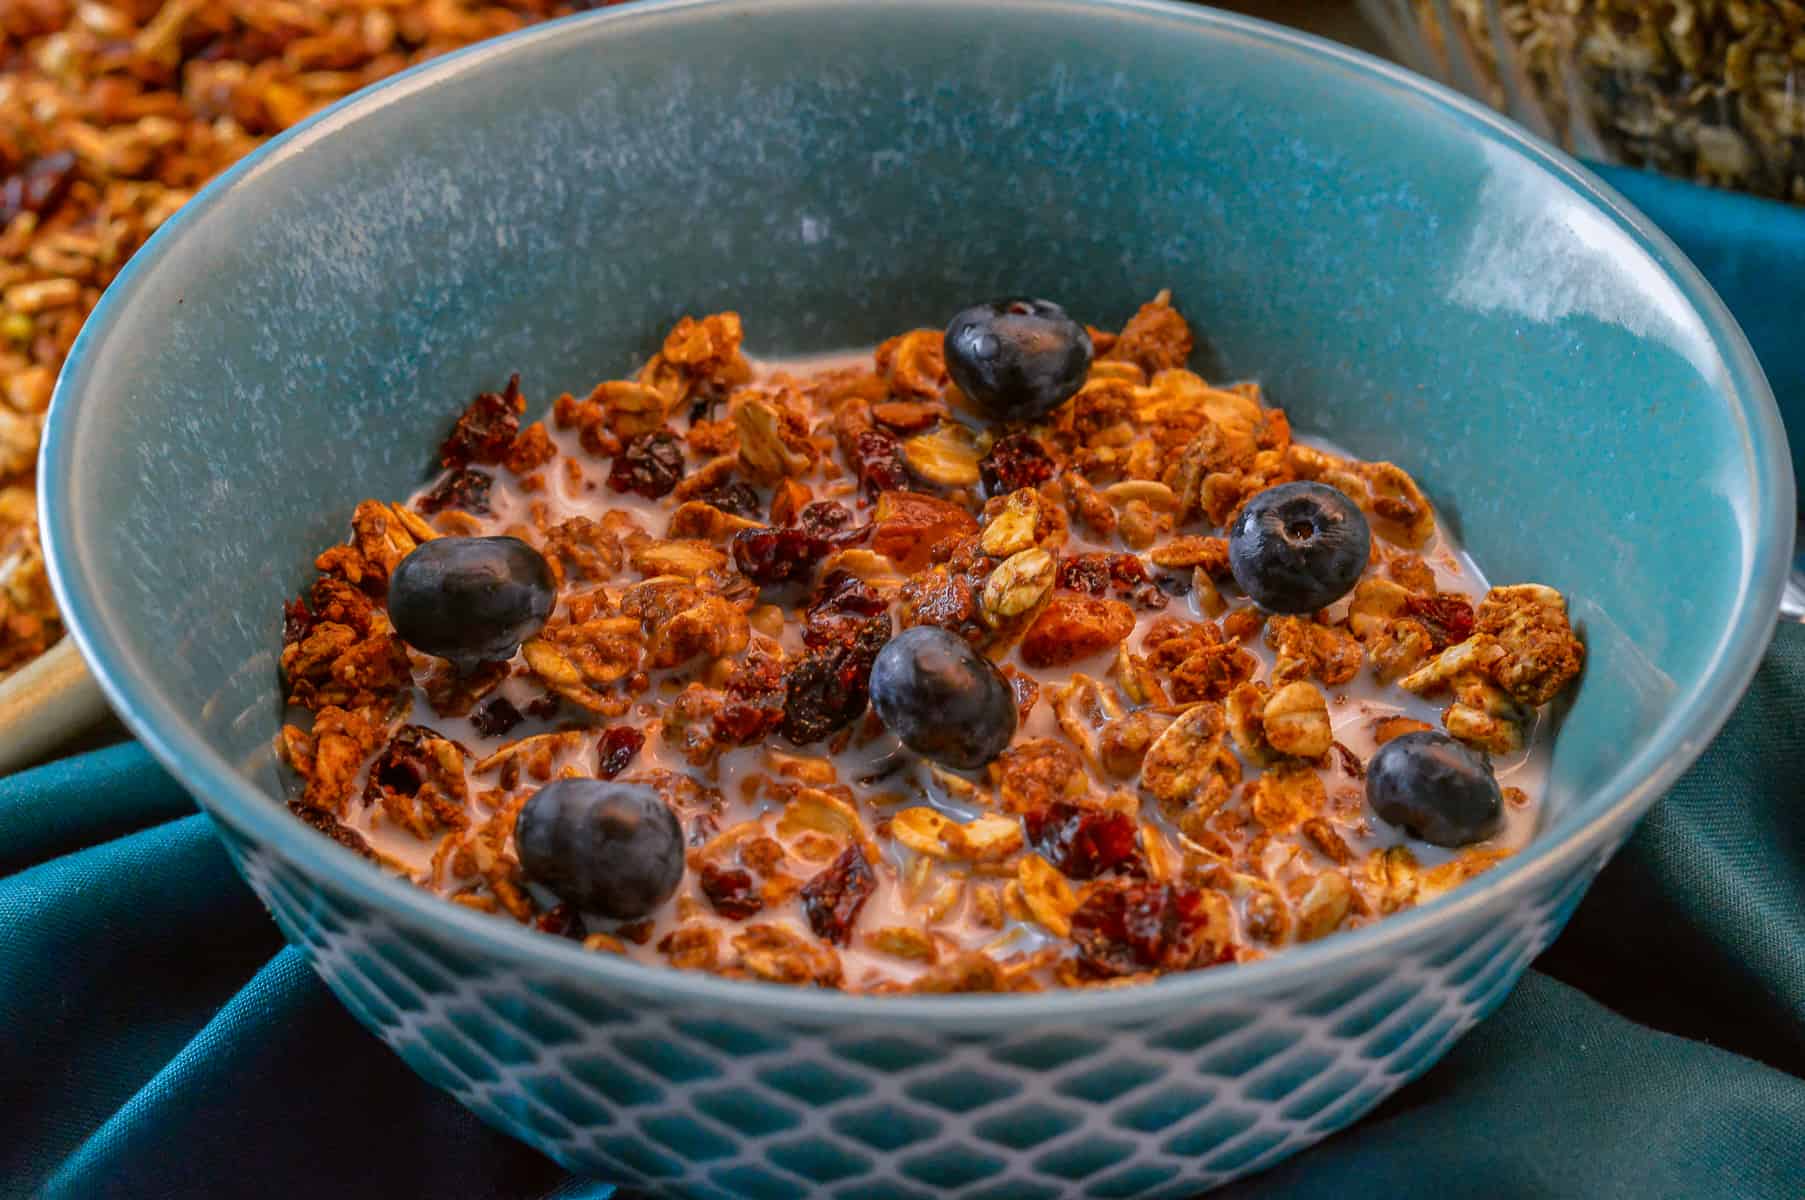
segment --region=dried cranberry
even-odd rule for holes
[[[902,455],[900,442],[892,434],[876,429],[860,432],[855,440],[853,465],[859,480],[867,496],[875,498],[881,491],[906,490],[909,486],[909,475]]]
[[[344,847],[371,861],[377,861],[375,853],[363,836],[349,827],[344,825],[330,812],[310,806],[299,801],[291,801],[288,806],[290,811],[304,822]]]
[[[765,529],[740,530],[731,540],[730,547],[735,564],[743,575],[761,585],[772,585],[806,577],[831,548],[826,541],[799,528]]]
[[[1131,862],[1137,854],[1137,831],[1134,821],[1123,812],[1090,810],[1062,802],[1056,802],[1046,808],[1030,811],[1024,821],[1028,840],[1039,853],[1070,879],[1089,880]]]
[[[625,769],[644,745],[645,739],[643,732],[629,726],[618,726],[604,730],[598,744],[598,773],[603,778],[612,779]]]
[[[1097,552],[1072,556],[1061,561],[1057,578],[1058,587],[1101,597],[1113,594],[1145,610],[1162,610],[1168,603],[1166,595],[1143,559],[1134,554]]]
[[[875,876],[860,846],[856,843],[849,846],[832,863],[803,886],[800,893],[810,926],[817,936],[831,943],[845,945],[863,905],[875,889]]]
[[[315,617],[309,610],[304,600],[298,597],[285,603],[284,610],[283,644],[288,645],[305,639],[315,622]]]
[[[609,487],[616,493],[632,492],[650,499],[662,498],[674,489],[684,474],[683,442],[677,435],[666,428],[633,436],[614,458],[608,480]]]
[[[1151,580],[1131,588],[1123,596],[1133,606],[1144,611],[1160,611],[1168,605],[1168,592],[1156,581]]]
[[[1429,632],[1433,650],[1437,652],[1464,641],[1472,635],[1475,625],[1474,609],[1466,597],[1450,592],[1426,597],[1413,594],[1406,600],[1406,614],[1422,623]]]
[[[881,593],[850,571],[841,569],[831,572],[823,579],[815,600],[807,612],[811,619],[817,614],[833,614],[850,613],[869,617],[888,612],[889,604]]]
[[[1011,434],[996,441],[979,463],[980,477],[987,496],[1001,495],[1029,487],[1036,487],[1052,478],[1056,467],[1040,441],[1027,434]]]
[[[1106,554],[1085,554],[1066,558],[1060,561],[1056,583],[1058,587],[1095,596],[1105,596],[1109,589],[1110,580]]]
[[[1025,726],[1039,696],[1040,686],[1035,678],[1021,671],[1012,665],[1005,665],[1001,670],[1010,687],[1018,713],[1018,726]]]
[[[460,510],[478,516],[489,515],[491,511],[489,495],[493,482],[492,476],[479,470],[464,468],[451,471],[425,496],[416,503],[415,509],[428,516],[448,508]]]
[[[585,924],[579,912],[568,904],[561,902],[541,914],[536,921],[537,928],[542,932],[579,941],[588,936]]]
[[[1202,892],[1173,885],[1114,883],[1093,888],[1072,918],[1072,937],[1086,971],[1098,977],[1118,977],[1150,970],[1178,970],[1210,964],[1197,961],[1201,952]]]
[[[723,684],[724,702],[713,718],[713,728],[716,739],[739,745],[757,744],[782,724],[784,715],[785,681],[782,663],[778,658],[755,649],[737,664]]]
[[[747,483],[732,481],[700,494],[699,499],[724,512],[747,518],[759,517],[762,505],[758,493]]]
[[[803,530],[824,538],[842,531],[851,526],[854,518],[850,510],[836,501],[824,500],[813,502],[805,506],[798,515],[797,523]]]
[[[771,694],[769,702],[757,700],[731,701],[723,705],[713,718],[713,729],[716,739],[739,745],[751,745],[759,742],[782,725],[784,718],[784,693],[781,689]]]
[[[764,902],[751,874],[744,869],[720,867],[712,863],[706,863],[699,873],[699,887],[717,913],[732,920],[742,920],[763,910]]]
[[[524,407],[520,397],[519,374],[511,376],[503,393],[484,392],[477,395],[458,418],[450,434],[440,448],[440,464],[446,468],[462,468],[472,463],[499,464],[504,460],[518,432],[520,411]]]
[[[800,745],[818,741],[851,723],[865,712],[869,698],[869,679],[874,660],[889,636],[889,618],[860,619],[844,639],[809,651],[787,672],[783,732],[792,742]]]
[[[496,737],[505,735],[522,722],[524,718],[520,711],[504,697],[494,697],[476,709],[470,717],[473,726],[479,734],[485,737]]]
[[[839,586],[817,598],[805,615],[803,634],[804,645],[816,650],[844,647],[875,657],[892,635],[893,627],[887,605],[876,592],[856,579],[838,579]],[[831,580],[845,573],[836,572]]]
[[[8,224],[22,212],[30,212],[42,217],[52,212],[66,196],[73,181],[77,160],[71,152],[61,151],[35,159],[21,171],[8,177],[0,187],[0,227]]]
[[[727,395],[725,387],[712,379],[697,382],[688,416],[691,426],[711,419],[714,409]],[[610,2],[621,2],[621,0],[610,0]]]
[[[814,502],[804,507],[798,515],[797,524],[805,531],[821,538],[838,550],[865,542],[871,534],[871,527],[855,525],[853,513],[839,502],[825,500]]]
[[[1340,771],[1356,780],[1364,780],[1366,773],[1365,763],[1347,746],[1337,740],[1331,743],[1331,750],[1337,761]]]
[[[372,764],[362,799],[366,805],[379,800],[384,793],[409,797],[416,796],[433,771],[435,763],[425,746],[426,741],[440,736],[429,728],[411,724],[399,728]]]

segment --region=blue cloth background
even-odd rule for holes
[[[350,1018],[281,938],[184,792],[134,744],[121,744],[0,781],[0,1197],[376,1197],[601,1198],[606,1184],[569,1179],[551,1162],[495,1132],[421,1081]],[[1221,1193],[1234,1196],[1781,1197],[1805,1197],[1805,626],[1781,631],[1751,691],[1724,732],[1603,874],[1568,929],[1501,1008],[1424,1077],[1358,1125],[1271,1172]],[[1610,180],[1667,228],[1740,315],[1784,404],[1805,419],[1805,341],[1795,334],[1805,293],[1805,213],[1632,173],[1609,171]]]

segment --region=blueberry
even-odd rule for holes
[[[1018,722],[1012,690],[998,670],[963,639],[938,626],[913,626],[891,639],[878,654],[870,675],[870,700],[880,719],[910,749],[945,766],[974,770],[998,756],[1009,743]]]
[[[1368,521],[1350,498],[1336,488],[1313,482],[1293,482],[1272,487],[1251,498],[1231,525],[1228,536],[1230,566],[1237,582],[1261,608],[1278,613],[1299,614],[1316,612],[1352,590],[1367,566],[1371,548]]]
[[[1368,801],[1382,819],[1429,843],[1446,847],[1465,846],[1494,836],[1503,826],[1502,795],[1488,758],[1439,731],[1424,731],[1401,735],[1382,746],[1368,764],[1365,784]]]
[[[586,778],[566,778],[548,783],[532,795],[519,814],[514,834],[520,861],[527,876],[580,910],[619,920],[639,919],[653,912],[675,893],[685,868],[682,830],[676,817],[655,790],[648,785]]]
[[[944,357],[952,379],[973,404],[992,418],[1003,420],[1033,420],[1048,414],[1082,386],[1092,362],[1092,345],[1088,333],[1058,305],[1040,300],[1015,298],[974,305],[955,315],[944,334]]]
[[[447,537],[423,543],[396,566],[389,583],[388,613],[397,633],[415,649],[450,660],[462,670],[478,663],[511,659],[522,641],[540,631],[555,605],[555,584],[546,559],[524,542],[512,537]]]

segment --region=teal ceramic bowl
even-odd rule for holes
[[[1730,712],[1767,642],[1792,537],[1793,485],[1776,409],[1742,336],[1696,273],[1636,212],[1574,164],[1467,101],[1374,60],[1257,22],[1149,3],[775,0],[633,6],[537,29],[429,65],[351,99],[253,156],[182,211],[124,272],[85,329],[57,391],[42,455],[43,518],[57,590],[75,636],[121,715],[210,812],[241,871],[347,1006],[427,1079],[571,1168],[691,1196],[1178,1195],[1262,1167],[1347,1124],[1428,1065],[1494,1006],[1563,922],[1592,876]],[[801,352],[868,343],[895,329],[940,321],[970,298],[1015,291],[1055,297],[1106,326],[1167,285],[1209,341],[1197,364],[1218,377],[1258,376],[1301,426],[1407,465],[1494,579],[1545,581],[1570,595],[1591,659],[1556,743],[1546,824],[1527,852],[1427,908],[1259,962],[1121,991],[993,997],[863,997],[782,989],[633,965],[455,907],[381,874],[288,816],[277,762],[279,611],[363,495],[402,495],[420,482],[449,411],[514,368],[535,398],[621,374],[683,313],[740,309],[756,352]]]

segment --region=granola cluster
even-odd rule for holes
[[[1589,152],[1594,144],[1619,161],[1776,199],[1805,204],[1805,101],[1798,74],[1805,59],[1805,7],[1791,0],[1556,0],[1449,0],[1454,22],[1445,27],[1430,0],[1408,0],[1417,22],[1446,77],[1452,56],[1470,66],[1484,98],[1501,109],[1522,92],[1571,149]]]
[[[0,677],[35,657],[61,636],[61,623],[43,576],[35,521],[34,466],[42,423],[57,373],[88,311],[135,250],[207,181],[268,138],[355,89],[437,54],[546,18],[599,4],[551,0],[137,0],[7,0],[0,4]]]
[[[351,539],[320,554],[312,588],[287,607],[281,664],[294,717],[279,746],[303,783],[291,807],[314,827],[460,904],[505,915],[593,948],[733,976],[876,992],[1006,990],[1111,984],[1250,959],[1364,924],[1452,888],[1511,852],[1507,837],[1448,853],[1414,842],[1374,817],[1361,790],[1366,750],[1439,721],[1466,744],[1521,762],[1542,707],[1576,677],[1584,655],[1558,592],[1533,584],[1474,593],[1419,487],[1395,464],[1357,461],[1301,442],[1253,383],[1216,387],[1186,368],[1192,331],[1163,292],[1116,332],[1089,330],[1097,357],[1079,392],[1039,423],[984,423],[948,379],[937,331],[904,332],[865,359],[799,366],[752,363],[735,313],[683,319],[637,375],[554,400],[547,420],[529,423],[518,379],[469,403],[440,448],[441,474],[408,505],[367,500],[355,507]],[[648,919],[611,923],[571,910],[525,876],[511,838],[515,818],[544,782],[578,775],[646,783],[680,818],[688,865],[677,896]],[[409,649],[389,625],[383,601],[395,565],[426,539],[475,534],[517,536],[544,554],[559,585],[556,610],[514,659],[465,672]],[[914,757],[868,711],[871,662],[896,631],[920,624],[948,629],[1001,665],[1021,717],[1013,742],[986,768],[962,773]],[[1359,504],[1375,533],[1368,569],[1351,595],[1317,614],[1267,617],[1236,587],[1221,530],[1262,489],[1297,479],[1330,482]],[[1533,799],[1511,786],[1506,802],[1526,816]]]

